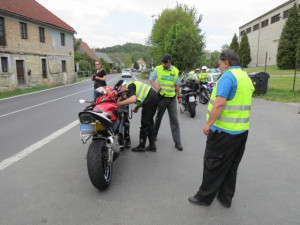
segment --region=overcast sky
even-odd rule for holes
[[[288,1],[286,0],[229,0],[225,1],[215,0],[187,0],[183,1],[159,0],[149,0],[145,1],[139,0],[35,0],[38,2],[75,29],[77,33],[74,37],[81,38],[92,48],[99,47],[97,48],[109,47],[120,44],[121,45],[127,42],[145,44],[150,33],[156,16],[152,17],[152,15],[159,15],[165,8],[174,8],[177,3],[195,7],[199,15],[204,16],[199,26],[206,37],[206,50],[220,50],[222,45],[226,44],[230,44],[234,33],[238,34],[240,26]]]

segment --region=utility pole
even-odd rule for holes
[[[294,78],[293,85],[293,93],[295,89],[295,87],[296,76],[298,65],[298,59],[299,55],[298,48],[296,51],[295,64]]]
[[[263,72],[266,72],[267,59],[268,52],[266,52],[265,63],[265,71]]]

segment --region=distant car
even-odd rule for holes
[[[130,77],[131,79],[132,75],[131,70],[130,68],[126,68],[122,70],[122,78],[125,77]]]
[[[141,69],[138,69],[137,72],[140,73],[142,72]]]
[[[217,68],[209,68],[211,69],[207,69],[207,73],[220,73],[220,70]]]
[[[210,88],[213,88],[215,85],[220,75],[220,70],[218,69],[209,69],[207,70],[208,78],[208,83]]]

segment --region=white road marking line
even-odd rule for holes
[[[45,102],[32,106],[25,108],[12,112],[6,114],[0,115],[0,118],[3,117],[13,114],[23,111],[30,109],[46,104],[59,100],[75,95],[80,93],[93,89],[91,88],[89,89],[88,89],[75,93],[59,98],[55,99]]]
[[[6,114],[0,115],[0,118],[10,115],[20,112],[30,109],[46,104],[59,100],[75,95],[83,92],[88,91],[94,88],[91,88],[78,92],[59,98],[55,99],[45,102],[32,106],[25,108],[12,112]],[[116,78],[112,79],[113,80],[106,82],[109,83],[114,80],[118,78],[117,76]],[[48,90],[50,90],[49,88]],[[35,93],[37,93],[36,91]]]
[[[4,170],[6,168],[22,159],[32,153],[39,149],[41,147],[63,134],[72,128],[79,124],[79,120],[75,120],[75,121],[60,129],[50,135],[19,152],[13,156],[4,160],[0,163],[0,171]],[[0,118],[5,116],[32,108],[48,103],[65,98],[91,89],[93,88],[91,88],[80,92],[74,93],[70,95],[60,98],[46,102],[20,110],[11,113],[5,114],[0,116]],[[109,83],[118,78],[118,76],[110,81],[106,82]]]
[[[79,120],[75,120],[75,121],[60,129],[50,135],[39,141],[35,143],[21,151],[16,154],[15,155],[0,162],[0,171],[1,171],[13,164],[32,153],[39,149],[41,147],[45,145],[59,136],[68,131],[72,128],[79,124]]]
[[[51,88],[44,90],[33,92],[20,95],[9,97],[1,99],[0,100],[1,101],[7,100],[10,99],[19,97],[28,95],[35,94],[43,92],[50,91],[55,89],[62,88],[67,86],[71,86],[79,84],[83,82],[89,81],[90,80],[85,80],[83,81],[71,84],[67,84],[62,86]]]

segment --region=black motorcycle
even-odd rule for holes
[[[210,99],[212,91],[213,88],[211,87],[210,86],[208,83],[203,83],[205,84],[200,84],[199,89],[199,102],[202,104],[207,104]]]
[[[183,109],[181,107],[180,110],[182,114],[186,111],[188,111],[189,112],[191,117],[195,117],[196,111],[196,101],[197,89],[198,85],[195,80],[185,80],[181,86],[182,101]]]

